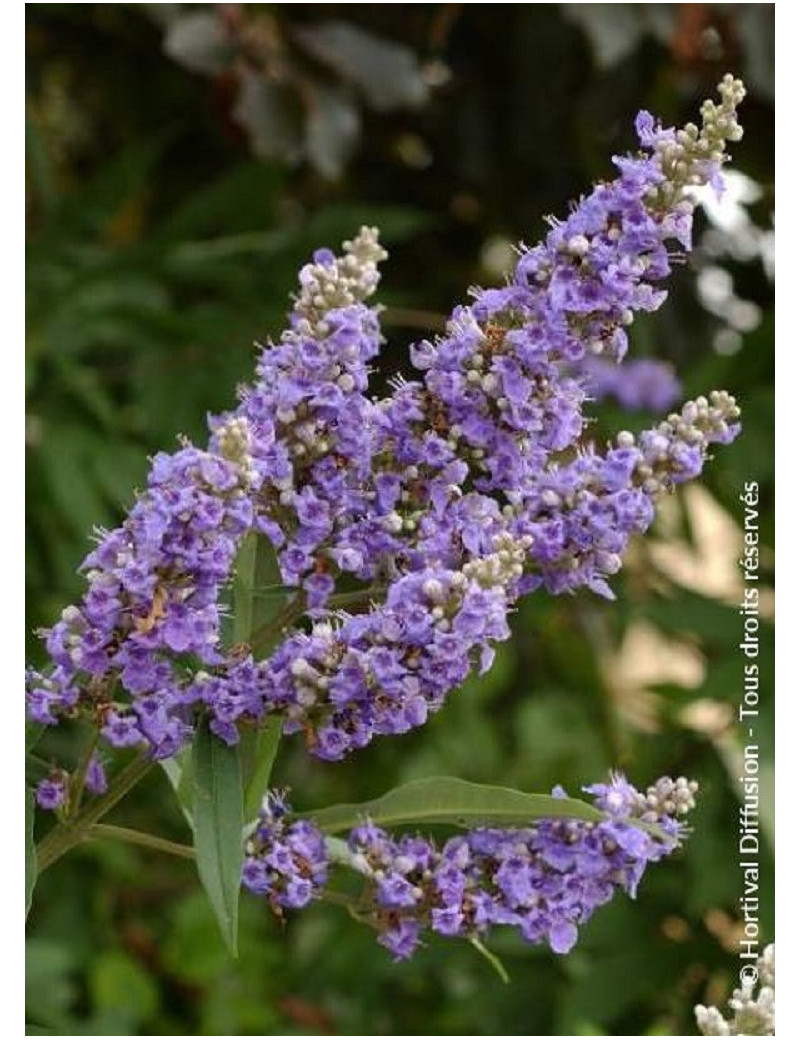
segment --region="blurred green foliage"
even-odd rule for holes
[[[391,252],[384,285],[388,342],[376,384],[406,365],[404,349],[475,282],[499,279],[496,257],[513,241],[539,237],[542,213],[556,212],[609,169],[609,155],[632,146],[631,119],[641,106],[684,121],[728,67],[750,80],[735,166],[762,187],[745,214],[755,237],[768,231],[772,204],[772,5],[371,5],[176,5],[40,4],[28,6],[28,633],[51,620],[81,589],[77,570],[93,526],[117,523],[145,475],[148,455],[183,434],[202,439],[206,412],[226,407],[253,366],[253,342],[278,332],[297,268],[312,247],[337,244],[362,222],[379,224]],[[734,532],[731,594],[711,578],[696,500],[680,495],[652,538],[635,546],[617,583],[618,602],[536,597],[524,604],[489,676],[471,682],[421,733],[378,743],[340,767],[310,761],[294,740],[281,749],[276,774],[302,808],[372,797],[400,781],[441,772],[543,792],[559,781],[573,791],[617,765],[642,785],[663,773],[695,775],[703,790],[687,850],[649,874],[636,904],[619,899],[596,915],[574,953],[563,960],[498,932],[491,942],[512,976],[506,987],[470,946],[434,940],[410,964],[394,965],[369,934],[335,908],[322,905],[278,922],[262,900],[243,896],[239,960],[228,958],[191,864],[105,842],[87,844],[40,879],[30,922],[27,974],[29,1018],[42,1031],[81,1035],[444,1034],[681,1035],[692,1032],[693,1003],[721,1001],[734,976],[740,878],[736,863],[738,731],[730,722],[741,693],[741,619],[734,605],[741,487],[753,478],[761,483],[762,590],[772,581],[773,375],[772,286],[759,249],[742,250],[733,241],[722,251],[703,248],[677,279],[667,308],[635,329],[635,350],[675,361],[688,395],[723,386],[741,397],[745,433],[706,472],[718,532]],[[329,126],[322,138],[336,153],[330,163],[275,145],[268,160],[255,155],[235,113],[241,64],[193,64],[175,44],[174,20],[200,14],[208,24],[238,18],[254,43],[246,75],[274,75],[290,57],[300,127],[316,113],[308,97],[344,96],[359,125],[343,150]],[[770,781],[773,721],[771,631],[765,595],[761,634],[762,937],[773,936]],[[697,294],[697,270],[712,263],[730,272],[737,297],[756,304],[762,320],[728,336]],[[164,777],[152,776],[115,814],[118,819],[183,841],[186,827]],[[371,43],[393,44],[395,67],[424,85],[417,106],[372,104],[358,61],[372,62]],[[668,656],[695,661],[694,678],[682,682],[669,671],[634,683],[619,655],[642,624],[668,643]],[[348,64],[298,54],[299,40],[331,41],[330,22],[350,27]],[[701,579],[690,586],[657,550],[676,542],[699,563]],[[602,407],[595,435],[645,420]],[[44,740],[34,771],[56,753],[70,755],[70,734]],[[41,659],[39,644],[29,636],[29,658]]]

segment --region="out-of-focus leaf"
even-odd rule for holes
[[[25,942],[25,991],[29,1017],[37,1019],[37,1024],[52,1029],[57,1033],[63,1030],[67,1012],[74,998],[76,988],[71,976],[76,967],[76,956],[67,943],[35,936]]]
[[[44,733],[47,727],[45,725],[26,720],[25,727],[25,746],[26,754],[32,751]]]
[[[451,777],[432,777],[402,785],[373,800],[361,803],[332,806],[308,813],[325,832],[335,833],[350,829],[367,817],[377,824],[389,826],[410,823],[448,823],[463,827],[483,824],[500,825],[529,825],[533,820],[553,817],[600,821],[606,818],[600,810],[579,800],[527,793],[497,786],[478,784]]]
[[[112,223],[126,204],[143,190],[163,147],[163,140],[140,141],[118,152],[79,190],[63,196],[53,219],[36,237],[35,241],[40,244],[54,240],[63,245],[70,234],[84,240],[104,239],[108,234]]]
[[[77,536],[85,538],[94,526],[109,523],[110,513],[91,478],[90,461],[92,448],[91,441],[77,428],[73,429],[62,427],[57,438],[52,438],[47,430],[38,449],[37,456],[48,485],[48,489],[54,503]]]
[[[419,106],[425,102],[428,92],[417,58],[411,50],[401,44],[383,39],[355,25],[341,21],[329,21],[311,26],[299,26],[294,29],[295,38],[319,61],[325,64],[346,80],[353,82],[361,89],[368,104],[379,112],[398,108]]]
[[[193,782],[193,756],[185,749],[180,755],[171,758],[160,760],[160,764],[174,791],[181,810],[190,827],[193,827],[193,801],[194,797]]]
[[[560,6],[566,18],[584,30],[591,43],[595,58],[601,69],[611,68],[622,61],[635,50],[647,34],[651,33],[664,43],[668,40],[675,21],[674,5],[660,4],[607,4],[565,3]]]
[[[135,1035],[141,1026],[157,1012],[159,1004],[159,992],[151,976],[140,964],[127,954],[119,950],[107,953],[94,963],[89,980],[95,1013],[111,1025],[125,1031],[121,1035]]]
[[[230,962],[213,917],[209,911],[207,902],[200,890],[187,892],[171,909],[170,929],[165,933],[162,952],[165,965],[175,977],[193,984],[205,986],[223,973]]]
[[[221,20],[216,14],[210,12],[196,11],[171,22],[167,30],[164,41],[164,50],[172,58],[191,70],[211,75],[221,72],[229,61],[231,54],[231,48]]]
[[[278,84],[271,83],[262,76],[246,70],[241,77],[239,97],[233,111],[234,118],[247,132],[252,147],[256,154],[265,159],[278,159],[294,164],[302,158],[303,144],[300,114],[296,100],[289,90]]]
[[[37,874],[36,852],[34,836],[35,802],[34,793],[26,787],[25,796],[25,903],[26,919],[30,908]]]
[[[739,41],[743,49],[745,66],[742,72],[748,88],[767,98],[774,99],[775,87],[775,19],[774,4],[742,4],[737,11]]]
[[[642,38],[645,28],[633,5],[629,4],[599,4],[578,3],[559,5],[566,17],[584,30],[591,44],[596,61],[602,69],[614,66],[634,50]]]
[[[338,178],[342,173],[346,162],[352,153],[359,136],[360,120],[358,110],[348,95],[343,91],[327,88],[313,93],[305,125],[306,151],[310,162],[323,175],[330,178]]]
[[[279,167],[271,167],[252,159],[227,171],[212,181],[201,185],[161,220],[154,232],[156,240],[172,248],[192,239],[204,239],[207,246],[214,246],[219,239],[223,241],[246,232],[257,233],[265,237],[274,230],[276,194],[285,176]]]
[[[687,591],[682,590],[676,598],[669,600],[665,599],[654,601],[646,606],[642,614],[667,633],[691,635],[701,634],[704,639],[712,643],[722,645],[735,645],[739,624],[739,617],[728,605]]]
[[[40,204],[45,215],[50,215],[56,207],[58,199],[58,190],[54,167],[44,138],[35,120],[26,117],[26,136],[25,140],[27,161],[34,198]]]
[[[299,236],[313,248],[321,243],[328,243],[332,246],[336,245],[343,235],[349,236],[362,224],[375,225],[380,228],[382,241],[404,241],[427,229],[435,222],[430,213],[401,206],[378,206],[363,204],[342,204],[319,209],[298,230]]]
[[[204,723],[198,726],[193,745],[193,771],[194,799],[193,803],[194,841],[199,874],[217,918],[221,932],[232,955],[237,956],[238,917],[239,895],[243,857],[243,810],[241,769],[238,747],[227,747]]]

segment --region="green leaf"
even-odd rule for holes
[[[246,822],[257,816],[265,793],[269,785],[270,778],[282,735],[283,721],[282,716],[272,716],[261,729],[243,735],[241,741],[243,764],[243,773],[246,778],[244,792],[244,813]]]
[[[234,642],[249,642],[253,632],[267,624],[277,615],[284,604],[288,595],[296,594],[296,589],[282,585],[276,554],[271,544],[262,536],[251,533],[245,538],[237,558],[234,583]]]
[[[431,777],[402,785],[371,801],[333,806],[303,814],[312,817],[325,832],[335,833],[350,829],[367,817],[378,825],[394,825],[408,823],[442,823],[470,827],[478,824],[497,825],[529,825],[534,819],[560,817],[600,822],[606,818],[605,813],[577,799],[526,793],[502,787],[479,784],[452,777]]]
[[[209,731],[208,724],[204,722],[198,726],[193,745],[193,764],[194,798],[193,804],[194,840],[199,875],[217,918],[221,932],[233,956],[237,955],[238,909],[243,851],[243,808],[241,766],[238,747],[229,747]]]
[[[159,992],[152,976],[135,960],[122,950],[113,950],[102,955],[91,966],[89,985],[93,1008],[96,1014],[107,1020],[109,1025],[131,1031],[130,1036],[140,1032],[140,1027],[157,1013],[159,1005]]]
[[[245,539],[237,557],[233,590],[234,606],[233,637],[234,643],[249,643],[254,631],[268,624],[280,610],[286,597],[280,594],[280,573],[274,549],[266,539],[251,532]],[[267,789],[282,733],[283,719],[273,716],[262,729],[243,732],[240,744],[246,821],[257,815],[264,793]],[[259,595],[260,591],[276,594]]]
[[[36,851],[34,839],[35,799],[33,792],[26,787],[25,798],[25,902],[26,920],[30,908],[37,874]]]
[[[234,611],[233,626],[233,643],[246,642],[252,632],[253,622],[253,598],[252,591],[254,586],[258,539],[254,532],[250,532],[245,537],[238,552],[235,564],[233,586]]]
[[[26,721],[25,728],[25,745],[26,755],[32,751],[42,736],[46,728],[45,725],[33,722]]]
[[[188,823],[193,829],[193,805],[194,793],[192,779],[193,774],[192,757],[188,751],[184,751],[172,758],[163,760],[159,763],[167,777],[174,791],[182,812]]]

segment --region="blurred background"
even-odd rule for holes
[[[524,604],[489,676],[470,683],[423,731],[374,745],[348,764],[312,762],[294,740],[282,750],[276,772],[300,807],[371,797],[404,780],[440,772],[537,791],[561,782],[573,792],[617,766],[642,787],[663,773],[697,777],[703,790],[687,849],[647,875],[635,904],[621,897],[597,913],[572,955],[562,959],[498,930],[490,941],[512,978],[506,986],[468,944],[433,940],[409,963],[397,966],[345,912],[321,904],[279,923],[261,900],[244,894],[240,960],[227,957],[190,863],[111,844],[86,845],[41,878],[28,928],[28,1020],[56,1033],[131,1035],[387,1034],[680,1035],[693,1033],[693,1004],[723,1001],[735,979],[741,885],[736,853],[740,749],[733,713],[741,695],[740,555],[743,482],[761,484],[762,582],[761,638],[762,939],[772,939],[772,663],[771,636],[773,428],[773,4],[291,4],[28,4],[27,259],[28,659],[42,660],[33,632],[80,593],[77,571],[93,526],[117,524],[146,473],[148,453],[172,446],[179,432],[203,441],[206,413],[232,405],[235,385],[251,376],[255,340],[278,334],[298,267],[313,247],[335,246],[363,223],[378,223],[391,254],[381,291],[388,339],[375,385],[406,366],[407,342],[434,333],[470,284],[500,282],[516,241],[536,242],[546,213],[559,214],[597,178],[612,175],[611,155],[634,147],[632,118],[644,106],[671,123],[686,122],[728,69],[744,78],[749,89],[726,200],[699,213],[693,262],[676,272],[669,301],[657,315],[637,318],[631,355],[670,362],[687,397],[723,386],[741,398],[745,433],[710,465],[702,482],[665,501],[653,533],[633,545],[615,585],[618,601],[535,596]],[[185,841],[185,828],[164,777],[153,776],[115,813],[118,820]],[[600,404],[593,437],[651,423],[652,414],[624,412],[613,396]],[[44,741],[33,773],[70,748]]]

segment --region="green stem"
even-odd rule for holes
[[[107,838],[163,852],[186,859],[195,859],[195,852],[192,847],[168,840],[148,833],[114,825],[102,824],[97,823],[90,826],[84,836],[85,840]]]
[[[144,753],[134,759],[115,777],[105,794],[89,803],[71,819],[55,826],[37,846],[37,865],[39,875],[76,845],[83,841],[89,829],[119,802],[152,767],[154,763]]]
[[[254,631],[248,641],[253,651],[266,651],[272,648],[273,643],[281,634],[285,628],[304,615],[306,607],[304,595],[299,595],[290,600],[284,607],[270,622]]]
[[[361,865],[356,859],[345,840],[331,836],[325,836],[324,840],[327,856],[330,862],[347,868],[365,876],[371,876],[369,869]]]
[[[331,596],[328,602],[328,609],[336,609],[342,607],[366,605],[370,604],[372,600],[381,595],[386,591],[384,586],[372,586],[365,589],[342,593]]]
[[[510,984],[510,978],[506,969],[499,957],[486,947],[477,936],[472,936],[468,940],[473,947],[484,957],[496,972],[502,981],[506,984]]]
[[[67,810],[67,818],[71,819],[75,817],[79,810],[82,796],[90,763],[99,739],[99,730],[96,725],[92,731],[90,738],[81,756],[75,769],[70,787],[69,804]]]
[[[366,914],[359,911],[358,904],[351,897],[346,894],[326,889],[319,893],[319,897],[321,901],[342,907],[347,910],[348,914],[359,923],[377,929],[379,927],[376,921],[372,919]]]

